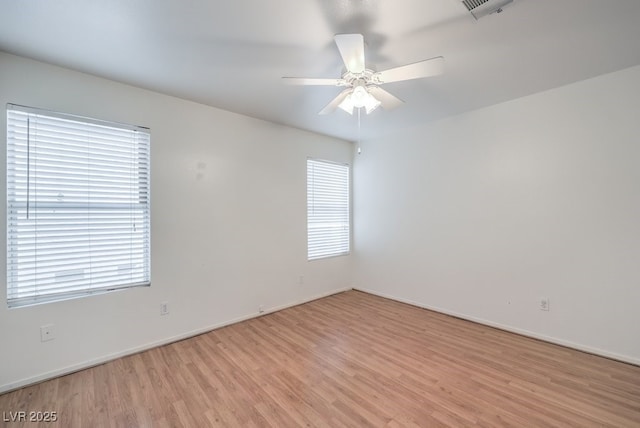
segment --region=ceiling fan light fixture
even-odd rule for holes
[[[354,107],[361,108],[365,106],[367,102],[370,95],[362,85],[357,85],[359,86],[355,86],[350,96],[353,101]]]
[[[337,106],[340,108],[351,115],[353,114],[354,106],[354,101],[352,97],[353,93],[351,93]]]
[[[366,114],[369,114],[379,107],[381,104],[381,102],[368,92],[367,93],[368,97],[366,97],[364,106],[366,111]]]
[[[366,113],[369,114],[382,104],[381,102],[372,95],[369,92],[362,84],[354,87],[350,94],[340,103],[338,107],[350,114],[353,114],[354,108],[365,108]]]
[[[368,115],[382,105],[386,111],[400,106],[404,102],[381,88],[381,84],[436,76],[443,73],[444,57],[436,57],[380,71],[376,71],[366,67],[364,53],[364,37],[360,34],[336,34],[334,39],[346,68],[341,77],[336,79],[322,78],[307,78],[283,77],[285,82],[298,85],[310,85],[333,86],[344,88],[341,92],[334,97],[318,114],[323,115],[329,114],[339,108],[352,115],[356,107],[359,113],[363,107]],[[501,6],[514,0],[462,0],[470,10],[489,2],[504,2]]]

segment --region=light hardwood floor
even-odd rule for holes
[[[57,411],[58,421],[41,426],[81,427],[108,426],[217,426],[333,427],[356,426],[396,427],[465,426],[593,426],[640,427],[640,367],[630,365],[564,348],[356,291],[350,291],[220,329],[193,338],[120,359],[87,370],[0,395],[0,411]],[[32,424],[9,424],[0,420],[9,426],[36,426]]]

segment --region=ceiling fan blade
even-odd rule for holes
[[[390,93],[383,89],[377,86],[372,86],[368,88],[369,93],[377,99],[385,110],[390,110],[399,106],[404,103],[404,102]]]
[[[351,93],[352,89],[350,88],[344,90],[339,94],[328,104],[317,114],[324,115],[329,114],[335,111],[341,102]]]
[[[334,38],[336,44],[339,50],[346,68],[349,72],[356,73],[360,73],[364,72],[365,68],[364,43],[364,37],[360,34],[337,34]]]
[[[375,74],[380,82],[381,83],[387,83],[422,78],[434,76],[442,74],[444,70],[444,58],[440,56],[411,64],[394,68],[379,72]]]
[[[293,85],[332,86],[344,86],[346,82],[342,79],[330,78],[308,78],[286,77],[282,77],[284,83],[289,85]]]

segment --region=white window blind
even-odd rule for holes
[[[320,160],[307,159],[307,206],[308,260],[348,254],[350,246],[349,166]]]
[[[110,290],[150,284],[150,136],[148,129],[99,121],[8,104],[7,116],[7,301],[10,307],[63,299]]]

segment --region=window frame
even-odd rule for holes
[[[348,256],[351,252],[351,235],[352,231],[351,218],[351,209],[352,205],[351,196],[351,164],[310,157],[307,160],[307,260],[312,261],[335,257]],[[313,185],[310,181],[310,166],[317,165],[323,167],[332,168],[344,168],[347,170],[342,172],[345,176],[346,183],[340,183],[347,189],[341,189],[341,197],[345,198],[339,213],[333,213],[335,217],[332,222],[336,229],[342,228],[342,231],[333,231],[333,239],[329,231],[323,238],[325,245],[335,248],[332,250],[320,251],[315,247],[312,246],[312,230],[315,228],[311,225],[316,222],[311,219],[311,212],[316,207],[311,205],[310,198],[311,200],[310,190]],[[343,235],[346,227],[346,239]],[[342,216],[343,220],[336,220]],[[338,244],[334,243],[339,240]]]
[[[6,299],[8,308],[22,307],[151,285],[151,134],[149,128],[125,124],[8,103],[6,107],[6,204],[6,242],[7,248]],[[115,192],[109,196],[87,196],[87,202],[62,199],[74,193],[68,188],[76,177],[64,163],[69,161],[68,154],[77,154],[86,149],[87,158],[77,162],[87,172],[86,193],[92,195],[93,189],[111,191],[116,186],[114,182],[129,174],[127,181],[129,188]],[[29,197],[29,188],[37,188],[39,169],[30,172],[32,162],[29,158],[33,145],[45,145],[50,153],[45,159],[58,171],[59,178],[49,178],[51,187],[61,186],[60,199],[54,201],[35,190],[33,196]],[[38,255],[46,252],[42,243],[38,243],[38,234],[62,232],[76,228],[87,231],[77,239],[89,244],[60,245],[55,257]],[[73,140],[67,134],[58,138],[34,136],[32,142],[30,120],[37,119],[50,124],[48,129],[83,130],[87,132],[84,140],[77,140],[76,148],[65,152],[63,146]],[[120,247],[133,246],[127,251],[109,250],[110,255],[101,254],[95,248],[106,241],[96,237],[103,229],[92,233],[96,226],[116,217],[126,218],[130,220],[117,220],[118,224],[104,227],[117,227],[123,224],[130,230],[108,237]],[[87,257],[90,261],[88,268],[82,268],[82,276],[76,279],[80,284],[73,283],[72,266],[85,266]],[[117,154],[105,155],[96,146],[107,147],[106,152],[113,152],[123,147],[128,156],[125,162]],[[110,168],[122,168],[128,164],[127,173],[104,172]],[[67,280],[57,270],[62,266],[70,266]],[[25,262],[26,247],[33,248],[33,257]],[[24,245],[25,235],[34,235],[32,244]],[[26,137],[16,131],[26,123]],[[38,270],[38,261],[42,265],[49,263],[52,268]],[[96,143],[98,133],[111,137]],[[28,217],[30,209],[35,211],[33,225]],[[110,273],[96,272],[99,264]],[[103,264],[95,261],[99,254],[106,260]],[[34,279],[26,284],[27,270]],[[98,166],[103,158],[108,167]],[[49,227],[38,225],[38,220],[43,224],[56,224]],[[27,158],[19,152],[26,147]],[[39,279],[39,275],[46,276],[49,282]],[[117,135],[124,135],[124,145]],[[19,196],[26,188],[27,196]],[[21,267],[32,263],[34,268]],[[80,249],[76,252],[72,251],[74,245]],[[87,219],[75,220],[85,215]],[[89,250],[82,248],[95,246]],[[101,181],[107,184],[96,185]]]

